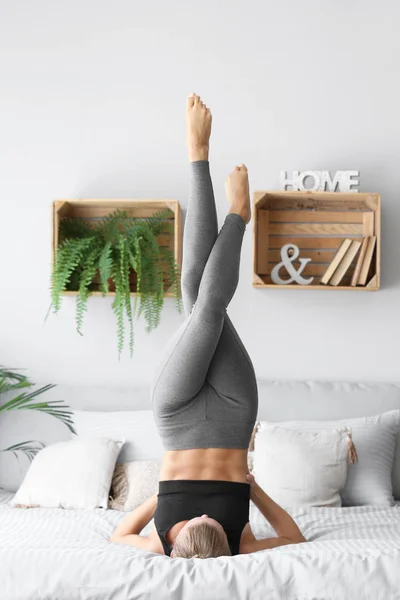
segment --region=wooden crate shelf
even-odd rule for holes
[[[53,261],[56,254],[59,237],[59,225],[63,218],[74,218],[94,222],[108,215],[118,209],[124,211],[131,217],[140,218],[149,217],[161,210],[169,209],[170,215],[168,219],[173,225],[172,231],[164,232],[158,236],[158,244],[169,247],[173,253],[177,263],[181,268],[182,262],[182,216],[181,209],[178,200],[162,199],[62,199],[53,202],[52,206],[53,232],[52,251]],[[173,291],[169,287],[164,294],[167,297],[174,297]],[[76,295],[78,291],[66,291],[63,295]],[[92,295],[104,295],[99,291],[94,291]],[[132,295],[136,294],[134,283],[132,289]],[[110,291],[107,295],[114,296],[115,292]]]
[[[259,191],[254,193],[253,202],[253,286],[259,288],[317,289],[342,290],[377,291],[380,286],[381,218],[381,205],[380,196],[375,193],[360,193],[293,191]],[[376,236],[376,247],[367,286],[349,286],[357,256],[339,286],[321,285],[320,280],[344,238],[348,238],[361,241],[364,236]],[[310,285],[301,285],[294,283],[278,285],[271,280],[271,271],[277,263],[281,262],[280,251],[284,244],[294,243],[300,250],[299,258],[312,258],[301,273],[305,277],[315,277]],[[297,270],[300,265],[298,260],[292,263]],[[285,278],[286,270],[282,268],[281,277]]]

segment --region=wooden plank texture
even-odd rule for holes
[[[115,208],[111,209],[108,207],[93,208],[87,207],[71,207],[66,216],[74,218],[96,219],[100,219],[105,217],[115,210]],[[135,208],[137,207],[120,207],[120,210],[126,213],[129,217],[142,218],[150,217],[161,210],[163,210],[169,207],[165,207],[163,209],[150,207],[149,208],[143,207]],[[169,219],[173,220],[175,218],[172,212]]]
[[[299,258],[311,258],[313,262],[329,264],[332,260],[335,255],[335,250],[313,250],[307,249],[305,250],[301,250],[300,253]],[[280,250],[270,249],[268,256],[270,262],[275,263],[281,262],[281,255]]]
[[[375,259],[376,279],[376,289],[380,289],[381,269],[381,200],[379,196],[376,198],[377,206],[375,213],[375,230],[374,234],[376,237],[376,247]]]
[[[318,211],[296,210],[269,210],[270,218],[269,216],[270,223],[274,223],[278,222],[283,223],[295,222],[310,223],[363,223],[364,215],[369,214],[373,215],[373,213],[367,213],[360,211]]]
[[[310,262],[304,268],[301,273],[302,276],[322,276],[325,272],[327,268],[327,264],[314,263]],[[287,271],[284,266],[280,271],[280,277],[285,280]],[[271,273],[272,270],[277,263],[269,263],[268,266],[267,275]],[[300,263],[294,262],[292,264],[297,271],[300,266]],[[346,274],[354,272],[354,265],[349,267],[349,268]],[[289,275],[286,277],[289,278]]]
[[[59,219],[67,215],[71,207],[69,202],[68,201],[60,200],[61,201],[56,201],[53,203],[55,212],[57,213]]]
[[[102,296],[113,297],[115,296],[115,292],[108,292],[104,294],[98,291],[94,291],[90,293],[93,296]],[[62,295],[65,296],[77,296],[78,292],[76,291],[64,291]],[[164,294],[164,297],[175,297],[175,293],[171,290],[167,290]],[[134,296],[133,297],[137,295],[137,293],[133,291],[131,291],[130,296]]]
[[[171,199],[127,199],[123,198],[119,199],[95,198],[83,199],[85,198],[79,199],[75,198],[73,199],[59,199],[54,202],[67,202],[69,205],[77,207],[85,207],[83,206],[94,208],[109,207],[112,211],[118,208],[141,207],[146,207],[150,206],[157,209],[164,209],[169,203],[178,201]]]
[[[346,223],[342,224],[338,223],[332,223],[328,224],[316,223],[307,224],[303,223],[277,223],[269,225],[269,233],[272,235],[296,235],[300,234],[315,235],[355,235],[362,235],[363,231],[363,227],[362,224],[356,224]]]
[[[258,275],[254,273],[253,274],[253,285],[259,285],[264,283],[263,279]]]
[[[301,249],[337,249],[340,245],[344,238],[355,239],[360,239],[360,237],[354,236],[313,237],[277,236],[269,236],[269,248],[280,248],[288,243],[292,243],[296,245]]]
[[[322,289],[326,289],[330,287],[330,289],[336,289],[334,286],[327,286],[320,284],[321,276],[315,276],[312,284],[308,285],[299,285],[295,283],[291,284],[283,285],[275,285],[272,281],[270,275],[262,276],[263,282],[276,287],[289,288],[309,288],[309,289],[317,287]],[[350,283],[351,277],[345,277],[342,282],[343,285],[349,285],[349,289],[355,290],[355,288],[350,287]]]
[[[264,203],[268,203],[267,205],[270,210],[276,210],[291,209],[298,210],[329,211],[341,211],[345,210],[354,211],[360,211],[369,210],[366,204],[363,200],[357,199],[348,200],[338,199],[334,197],[330,199],[322,199],[310,196],[296,197],[288,198],[276,195],[272,195],[266,194],[262,201]],[[351,194],[354,198],[355,194]]]
[[[174,237],[174,253],[175,259],[181,269],[182,263],[182,214],[181,207],[177,201],[175,204],[175,214]]]
[[[379,194],[363,193],[351,194],[344,192],[281,191],[259,191],[254,194],[253,216],[254,220],[253,229],[253,286],[260,287],[311,289],[356,289],[350,284],[356,261],[353,262],[340,285],[328,287],[318,283],[344,239],[361,242],[365,236],[376,235],[377,241],[371,283],[370,288],[357,286],[357,291],[379,289],[380,267],[380,222],[381,202]],[[274,284],[270,279],[270,274],[273,267],[281,262],[280,249],[287,244],[295,244],[300,250],[300,258],[312,259],[301,273],[305,276],[314,276],[314,282],[310,286],[300,285],[295,283],[284,286]],[[297,261],[293,265],[297,270],[301,264]],[[285,269],[281,268],[280,274],[284,279]]]
[[[363,236],[365,237],[369,237],[374,235],[374,213],[372,212],[367,212],[363,213]]]
[[[251,222],[252,234],[252,279],[253,285],[257,283],[256,278],[258,277],[256,274],[258,270],[258,258],[259,254],[258,249],[258,218],[257,220],[258,213],[255,203],[252,208],[252,215],[253,217]]]
[[[147,218],[162,210],[169,210],[170,216],[164,220],[174,226],[168,231],[162,232],[157,238],[158,245],[170,248],[179,267],[182,265],[182,226],[181,209],[178,200],[164,199],[63,199],[54,201],[52,205],[52,216],[53,222],[52,235],[53,261],[55,256],[58,240],[59,223],[61,218],[69,217],[81,219],[85,221],[94,223],[117,209],[125,211],[131,216],[139,218]],[[175,296],[169,288],[165,292],[165,296]],[[76,291],[65,292],[65,295],[76,295]],[[107,295],[114,296],[115,292],[111,292]],[[133,287],[131,295],[136,295]],[[167,265],[163,264],[163,268],[165,272]],[[165,286],[169,285],[165,277]],[[97,296],[101,292],[94,292]]]
[[[379,283],[377,274],[375,274],[367,284],[366,287],[368,289],[378,289],[379,287]]]
[[[303,191],[285,190],[267,190],[263,191],[256,191],[253,196],[254,202],[264,206],[265,201],[269,209],[277,209],[279,204],[284,209],[288,208],[303,209],[309,209],[316,210],[319,206],[321,210],[329,210],[329,206],[335,206],[335,210],[375,210],[378,196],[377,194],[364,193],[362,192],[356,194],[345,192],[315,192],[308,190]]]
[[[257,222],[258,226],[257,237],[257,265],[256,270],[258,274],[267,273],[268,261],[269,235],[269,211],[264,210],[260,210],[258,214],[258,218]]]

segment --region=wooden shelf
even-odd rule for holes
[[[146,218],[161,210],[169,209],[171,215],[168,219],[173,225],[172,231],[164,232],[158,236],[159,244],[170,248],[180,268],[182,264],[182,219],[181,208],[177,200],[163,199],[61,199],[53,202],[52,207],[53,231],[52,253],[53,261],[57,250],[59,235],[59,226],[62,219],[68,217],[94,222],[108,215],[119,208],[133,218]],[[165,292],[165,297],[171,297],[175,295],[169,287]],[[76,295],[78,291],[66,291],[63,295]],[[93,291],[92,295],[104,295],[100,292]],[[107,296],[114,296],[115,292],[108,292]],[[136,290],[132,288],[132,295],[136,294]]]
[[[362,193],[291,191],[257,191],[253,197],[253,286],[259,288],[313,289],[336,290],[377,291],[380,286],[381,218],[381,197],[375,193]],[[350,281],[356,260],[354,260],[340,287],[319,284],[322,276],[344,238],[362,240],[363,236],[377,236],[376,248],[367,285],[352,287]],[[280,249],[287,243],[294,243],[300,250],[299,258],[312,258],[301,274],[305,277],[315,277],[311,285],[300,285],[296,283],[277,285],[271,281],[271,272],[274,266],[281,262]],[[282,267],[281,277],[285,279],[286,271]],[[293,264],[296,269],[301,265],[296,260]]]

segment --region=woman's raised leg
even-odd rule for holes
[[[210,111],[197,94],[192,94],[187,100],[186,117],[188,153],[190,164],[190,191],[183,238],[183,255],[181,284],[183,301],[186,315],[190,313],[196,301],[200,283],[207,260],[218,235],[218,223],[213,188],[208,161],[212,119]],[[238,364],[243,358],[254,375],[254,370],[249,356],[231,320],[226,312],[219,343],[212,362],[208,379],[212,385],[222,387],[221,392],[230,394],[235,384],[237,390]],[[228,198],[232,203],[231,210],[243,210],[242,198],[249,194],[247,179],[235,177],[236,169],[227,181],[226,190]],[[246,207],[245,221],[250,215]]]
[[[186,216],[183,238],[183,253],[181,283],[183,303],[186,315],[190,313],[196,300],[202,275],[209,256],[218,234],[218,223],[214,195],[209,166],[209,142],[212,118],[210,110],[204,105],[199,96],[193,94],[188,97],[186,115],[188,152],[190,164],[190,180],[189,201]]]
[[[236,168],[228,180],[235,183],[238,192],[232,199],[231,208],[217,237],[207,260],[201,279],[195,304],[192,311],[167,345],[166,351],[161,364],[161,369],[157,371],[152,389],[156,415],[161,416],[167,415],[183,406],[200,391],[206,379],[208,370],[219,340],[225,322],[226,310],[234,294],[238,283],[241,247],[246,225],[250,219],[250,202],[248,192],[248,182],[247,169],[243,166]]]
[[[245,226],[250,219],[250,207],[247,170],[243,165],[236,168],[227,180],[227,196],[231,203],[230,211],[234,216],[227,215],[219,236],[216,209],[208,161],[209,141],[211,130],[211,113],[197,95],[188,98],[187,115],[188,149],[191,172],[191,188],[184,232],[182,275],[181,282],[183,299],[187,318],[169,341],[159,364],[153,375],[152,394],[155,414],[159,416],[171,414],[183,407],[200,391],[206,380],[222,394],[234,397],[242,394],[242,387],[248,393],[255,376],[251,360],[226,312],[226,308],[236,288],[239,275],[240,250]]]

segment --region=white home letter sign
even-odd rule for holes
[[[293,171],[290,179],[285,170],[280,172],[280,189],[286,190],[288,186],[297,191],[322,191],[358,192],[358,190],[352,188],[359,185],[359,179],[352,179],[352,177],[359,177],[359,171],[337,171],[332,179],[329,171],[312,171],[308,170],[303,172]],[[305,185],[306,179],[312,179],[311,183],[307,188]]]

